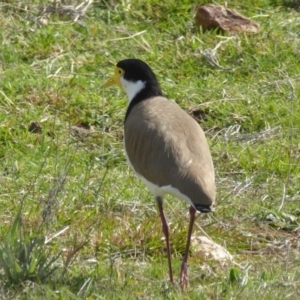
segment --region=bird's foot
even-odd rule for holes
[[[180,285],[182,290],[184,290],[188,289],[189,285],[189,280],[188,267],[187,263],[183,263],[181,268],[180,279]]]

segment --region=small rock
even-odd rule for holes
[[[207,237],[205,236],[196,236],[198,237],[193,237],[193,244],[196,248],[194,255],[198,255],[202,257],[207,260],[218,261],[233,261],[233,257],[232,256],[226,249],[212,241]]]
[[[42,126],[37,122],[32,122],[28,128],[28,130],[29,132],[37,134],[41,134],[42,132]]]
[[[48,24],[48,19],[44,17],[42,17],[37,20],[39,24],[43,26],[47,26]]]
[[[94,132],[91,130],[83,128],[85,127],[71,126],[70,129],[70,134],[75,137],[79,138],[83,138],[91,135]]]
[[[249,19],[235,11],[222,6],[210,5],[205,5],[200,7],[197,11],[195,18],[196,22],[198,26],[203,28],[204,31],[209,30],[217,29],[223,32],[244,33],[255,34],[259,32],[260,28],[259,24]]]

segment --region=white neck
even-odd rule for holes
[[[130,103],[134,97],[144,88],[145,88],[146,82],[139,80],[136,82],[127,81],[123,76],[120,79],[122,87],[126,92],[128,96],[129,100]]]

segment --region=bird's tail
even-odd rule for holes
[[[213,206],[209,206],[205,205],[195,204],[195,207],[198,212],[205,213],[209,213],[215,210]]]

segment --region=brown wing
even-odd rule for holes
[[[149,181],[159,186],[166,186],[170,185],[176,188],[182,193],[189,197],[194,204],[210,206],[214,202],[215,194],[214,169],[208,145],[203,131],[196,121],[191,117],[176,104],[162,97],[155,97],[138,103],[132,110],[125,123],[125,148],[129,159],[135,171],[144,177]]]

